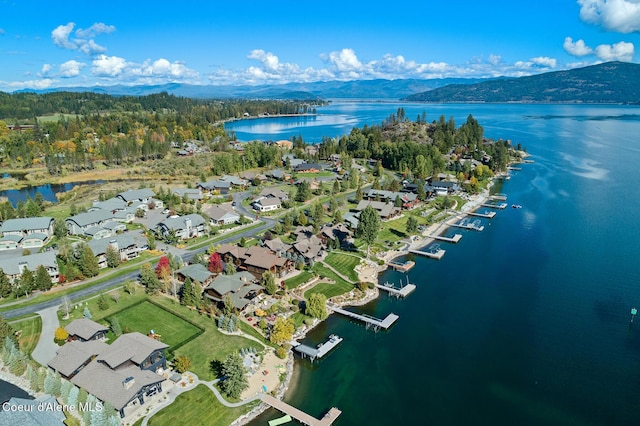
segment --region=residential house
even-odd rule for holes
[[[266,212],[276,210],[281,208],[281,200],[277,198],[270,198],[262,197],[264,198],[259,198],[255,200],[252,204],[253,208],[261,212]]]
[[[119,197],[115,197],[102,201],[94,201],[92,205],[88,210],[89,211],[103,210],[108,211],[114,213],[117,211],[123,211],[127,209],[128,205],[126,201]]]
[[[297,254],[299,260],[301,256],[307,264],[311,262],[316,261],[323,256],[325,247],[321,239],[314,235],[300,238],[293,244],[293,252]]]
[[[294,167],[294,171],[298,173],[316,173],[322,171],[322,167],[320,164],[316,163],[305,163],[303,164],[298,164],[298,165]]]
[[[140,252],[144,250],[143,246],[147,243],[136,239],[134,236],[126,234],[120,234],[108,238],[100,239],[94,239],[87,242],[98,262],[99,268],[104,268],[108,266],[107,263],[106,253],[109,246],[110,246],[116,249],[120,256],[120,261],[127,261],[139,257]]]
[[[207,193],[226,194],[230,191],[232,187],[232,183],[228,181],[216,180],[210,180],[212,181],[198,183],[196,187]]]
[[[269,240],[263,240],[262,242],[263,246],[269,249],[269,250],[277,255],[281,255],[289,251],[292,246],[283,242],[279,237]]]
[[[204,195],[201,188],[176,188],[172,190],[173,194],[183,199],[186,197],[187,200],[194,201],[202,201]]]
[[[225,208],[221,206],[212,205],[206,204],[202,209],[203,213],[207,215],[210,219],[210,223],[213,225],[223,225],[232,224],[240,221],[240,215],[234,211]]]
[[[8,278],[12,284],[21,276],[24,269],[28,269],[35,274],[37,268],[41,265],[45,267],[51,278],[53,283],[58,283],[59,271],[56,255],[53,251],[46,251],[41,253],[37,253],[25,256],[0,258],[0,267]]]
[[[369,206],[375,209],[378,213],[381,219],[385,220],[392,218],[396,216],[400,213],[400,208],[395,207],[393,203],[386,203],[381,201],[377,201],[361,200],[355,209],[358,212],[360,212]]]
[[[231,183],[233,189],[234,188],[241,188],[243,189],[247,187],[249,183],[250,182],[246,180],[236,176],[230,175],[224,175],[219,179],[222,181]]]
[[[235,308],[241,310],[257,295],[262,291],[262,287],[256,283],[254,275],[246,271],[241,271],[231,275],[219,275],[208,284],[204,289],[205,296],[211,300],[221,304],[224,303],[226,298],[229,297],[232,303]]]
[[[456,182],[446,181],[432,181],[429,186],[425,186],[426,192],[435,192],[439,196],[445,196],[460,190],[460,186]]]
[[[275,168],[277,169],[273,169],[266,172],[266,177],[276,180],[281,181],[287,181],[291,179],[291,174],[283,170],[279,169]]]
[[[84,235],[92,238],[92,240],[98,240],[110,237],[113,235],[113,232],[109,229],[97,226],[94,226],[84,230]]]
[[[322,240],[322,242],[325,246],[328,244],[329,240],[334,241],[336,240],[340,243],[350,238],[351,233],[347,227],[344,224],[341,223],[330,226],[323,227],[318,237]]]
[[[117,194],[117,197],[120,198],[128,204],[129,206],[137,204],[142,204],[147,205],[152,201],[155,194],[153,190],[148,188],[142,188],[144,189],[130,190]]]
[[[303,182],[307,182],[309,185],[309,189],[313,191],[314,191],[320,188],[320,182],[318,179],[314,178],[299,178],[295,181],[295,185],[299,185]]]
[[[195,264],[187,265],[183,267],[176,271],[178,280],[184,282],[188,276],[192,282],[197,282],[205,286],[209,284],[213,279],[216,275],[208,270],[204,265],[197,263]]]
[[[102,228],[104,224],[115,220],[112,212],[104,210],[97,210],[78,214],[65,219],[65,223],[68,233],[72,235],[84,235],[85,231],[93,227]]]
[[[2,235],[0,242],[0,250],[6,250],[20,248],[38,248],[44,246],[49,238],[53,235],[53,229],[54,219],[50,217],[35,217],[33,218],[27,218],[9,219],[4,222],[0,228]]]
[[[264,197],[271,198],[276,198],[282,201],[286,201],[289,199],[289,195],[287,192],[280,189],[274,188],[264,188],[258,195],[256,198]]]
[[[257,179],[260,183],[264,183],[267,179],[267,178],[268,177],[263,174],[253,171],[246,171],[242,173],[240,173],[240,177],[243,179],[247,180],[249,182],[253,183],[253,181]]]
[[[278,256],[273,253],[266,247],[253,246],[249,248],[244,248],[229,244],[224,244],[217,250],[224,262],[233,261],[239,268],[244,269],[252,273],[256,278],[260,278],[265,271],[270,271],[276,276],[281,276],[293,267],[293,264],[284,257]]]
[[[92,394],[104,403],[110,403],[124,418],[127,408],[145,403],[145,397],[162,391],[162,382],[166,379],[155,371],[167,369],[165,352],[168,345],[137,332],[122,335],[109,346],[98,340],[92,340],[87,342],[75,341],[70,342],[58,349],[57,354],[47,365],[79,387]]]
[[[195,238],[204,235],[207,230],[206,220],[199,214],[188,214],[188,215],[172,218],[172,217],[165,219],[157,224],[157,229],[163,236],[167,237],[173,229],[178,239],[183,239]]]
[[[76,340],[83,342],[94,340],[100,340],[104,341],[109,328],[96,322],[86,318],[82,318],[74,320],[65,327],[65,328],[69,335],[69,340]]]
[[[364,194],[365,198],[372,201],[378,199],[379,201],[388,202],[395,204],[395,200],[399,198],[401,202],[401,207],[404,209],[409,209],[415,207],[418,201],[416,194],[407,192],[398,192],[375,189],[370,189]]]
[[[293,149],[293,142],[289,140],[279,140],[273,143],[273,144],[278,147],[284,149],[290,150]]]
[[[296,158],[294,154],[286,154],[282,156],[282,160],[283,164],[289,163],[289,167],[293,169],[299,165],[306,163],[306,161],[305,160]]]

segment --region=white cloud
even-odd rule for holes
[[[56,27],[52,32],[51,36],[55,45],[62,48],[73,50],[77,47],[75,43],[69,40],[69,37],[75,26],[75,23],[71,22],[70,23]]]
[[[127,64],[125,59],[120,57],[114,56],[109,57],[103,54],[93,60],[92,65],[92,70],[93,75],[114,77],[122,74]]]
[[[40,72],[39,75],[44,77],[48,75],[52,68],[53,67],[49,64],[47,64],[45,63],[42,67]]]
[[[161,58],[152,63],[146,62],[140,67],[134,66],[131,71],[131,75],[139,75],[149,77],[182,78],[190,78],[197,77],[197,72],[186,67],[183,63],[177,62],[171,62],[163,58]]]
[[[593,49],[585,44],[584,40],[581,39],[575,42],[574,43],[572,37],[566,37],[563,44],[563,47],[566,52],[573,56],[580,57],[589,55],[593,53]]]
[[[76,24],[70,21],[68,24],[59,26],[53,30],[51,35],[55,45],[62,48],[70,50],[78,50],[87,55],[91,56],[100,53],[104,53],[107,49],[94,41],[92,37],[101,34],[107,34],[114,31],[116,27],[102,23],[95,23],[87,29],[79,29],[75,31],[73,40],[71,37]]]
[[[349,72],[358,71],[362,69],[362,65],[358,59],[353,49],[345,48],[338,52],[335,51],[330,53],[328,57],[329,62],[340,72]]]
[[[624,33],[636,32],[640,31],[640,1],[636,0],[577,0],[580,7],[580,18],[585,22],[599,25],[608,30]]]
[[[531,62],[536,65],[549,68],[555,68],[557,63],[556,59],[548,57],[537,57],[531,59]]]
[[[251,59],[255,59],[260,61],[266,69],[273,71],[277,71],[280,65],[278,57],[270,52],[266,52],[260,49],[256,49],[251,51],[247,58]]]
[[[607,45],[605,44],[597,46],[595,50],[597,56],[604,61],[621,61],[628,62],[632,61],[634,54],[634,45],[631,43],[624,42],[620,42],[612,45]]]
[[[86,67],[86,64],[78,62],[74,60],[70,60],[60,65],[60,77],[68,78],[75,77],[79,75],[82,68]]]
[[[20,81],[10,82],[2,82],[2,85],[14,89],[20,89],[24,88],[37,89],[45,89],[50,87],[54,87],[55,80],[47,78],[43,78],[45,79],[35,80]]]

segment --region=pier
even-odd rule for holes
[[[498,193],[500,194],[495,194],[490,196],[489,198],[493,200],[506,201],[507,199],[507,195],[502,193]]]
[[[478,220],[475,221],[470,223],[470,222],[464,220],[459,223],[455,224],[451,224],[451,226],[470,230],[482,231],[485,227],[479,223],[481,222]]]
[[[506,209],[507,205],[507,203],[484,203],[480,205],[483,207],[484,207],[500,209]]]
[[[508,170],[519,171],[523,170],[519,167],[508,166],[507,169]]]
[[[435,240],[447,242],[452,243],[457,243],[461,240],[462,236],[461,234],[456,234],[452,237],[448,237],[432,235],[427,236]]]
[[[494,217],[495,217],[496,213],[495,211],[485,211],[485,213],[469,212],[468,215],[473,216],[491,219]]]
[[[324,415],[322,419],[317,419],[295,407],[292,406],[267,394],[262,394],[260,400],[281,412],[290,416],[304,425],[313,426],[327,426],[332,425],[335,420],[339,417],[342,412],[338,408],[333,407]]]
[[[415,262],[413,261],[407,261],[403,263],[395,262],[391,261],[386,263],[395,270],[401,271],[402,272],[406,272],[413,268],[415,266]]]
[[[381,328],[385,330],[392,326],[399,317],[398,315],[391,313],[381,320],[374,317],[363,314],[360,314],[343,309],[335,305],[327,304],[327,307],[332,311],[349,317],[355,319],[359,320],[365,323],[367,329],[372,328],[377,332]]]
[[[294,350],[301,354],[302,358],[307,357],[313,362],[317,358],[321,358],[324,356],[343,341],[343,338],[336,335],[331,335],[327,341],[319,345],[315,348],[302,344],[295,345]]]
[[[446,252],[446,250],[437,248],[439,249],[435,250],[429,251],[425,251],[410,249],[409,252],[415,254],[420,255],[434,259],[438,260],[442,259],[442,258]]]
[[[398,298],[407,296],[411,293],[416,289],[416,285],[408,283],[400,288],[396,288],[392,283],[387,282],[384,284],[375,284],[376,287],[382,290],[387,291],[390,295]]]

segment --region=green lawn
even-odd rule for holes
[[[85,306],[87,307],[92,316],[92,320],[105,323],[104,319],[130,306],[140,302],[148,298],[148,296],[145,292],[143,287],[139,285],[135,285],[135,293],[131,295],[127,293],[121,288],[117,288],[106,292],[108,309],[104,310],[99,309],[98,305],[99,297],[94,297],[80,301],[73,300],[70,296],[72,307],[68,320],[64,318],[64,307],[59,310],[59,317],[61,326],[65,326],[70,322],[75,319],[83,318]],[[118,296],[118,302],[116,303],[112,296],[114,294]]]
[[[30,355],[37,344],[42,330],[42,321],[40,316],[36,315],[27,319],[24,319],[17,322],[12,322],[11,325],[15,331],[20,333],[20,336],[18,340],[20,349],[27,354]]]
[[[163,409],[149,419],[148,424],[152,426],[171,426],[180,424],[185,425],[191,425],[216,426],[229,425],[233,420],[246,413],[259,403],[255,402],[236,408],[228,408],[223,406],[217,399],[211,390],[203,385],[199,385],[192,390],[179,395],[171,405]]]
[[[361,258],[355,255],[337,252],[330,252],[324,261],[326,263],[333,267],[336,270],[343,275],[347,277],[352,281],[358,281],[358,275],[354,268],[361,262]]]
[[[322,276],[330,278],[336,281],[335,283],[320,282],[305,292],[304,296],[306,300],[312,293],[319,293],[323,294],[328,298],[340,295],[351,291],[355,286],[351,283],[346,281],[329,269],[319,263],[316,263],[313,268],[315,272]]]
[[[132,306],[107,318],[108,321],[117,318],[124,333],[136,331],[146,335],[152,330],[161,336],[161,341],[170,346],[170,351],[180,346],[203,331],[203,329],[183,319],[169,311],[149,301],[143,301],[143,302]]]
[[[296,288],[296,287],[312,278],[314,276],[312,272],[306,271],[302,271],[301,273],[289,279],[285,280],[285,285],[288,290],[290,290]]]
[[[165,297],[158,297],[153,300],[163,307],[189,320],[205,330],[202,334],[177,349],[174,354],[175,356],[182,355],[188,356],[191,361],[190,371],[194,372],[201,380],[212,380],[216,378],[210,368],[210,361],[215,360],[223,360],[229,353],[238,352],[241,348],[253,347],[259,351],[265,349],[260,343],[238,336],[225,335],[218,330],[215,320],[188,308],[173,302]],[[158,326],[156,331],[162,334],[162,330]]]

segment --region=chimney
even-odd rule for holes
[[[135,381],[134,377],[130,376],[126,378],[125,378],[122,383],[123,383],[123,387],[126,389],[130,389],[133,385],[135,382]]]

